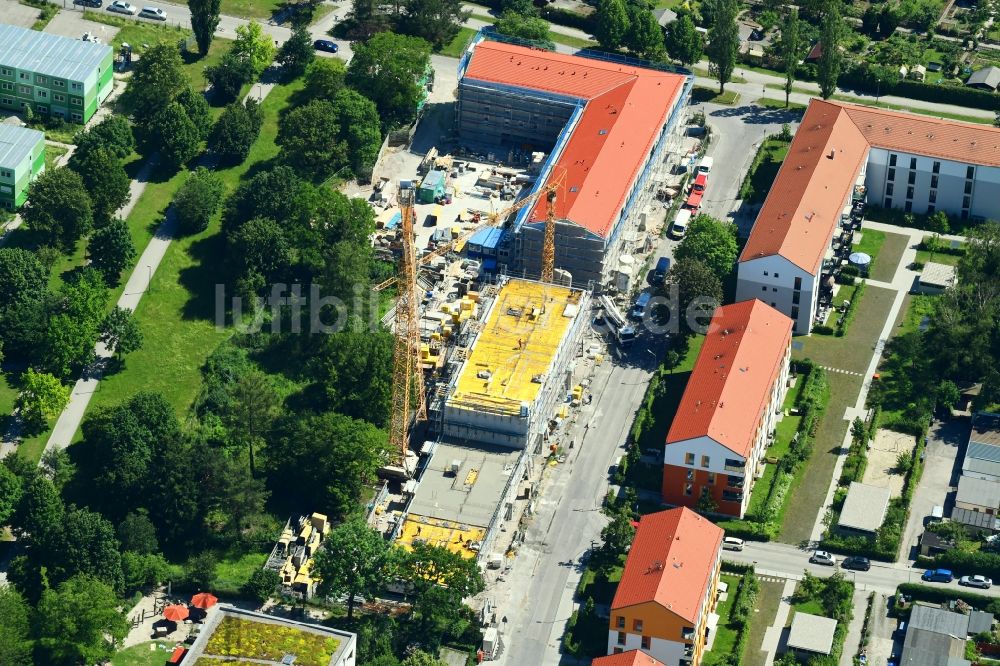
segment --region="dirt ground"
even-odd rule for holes
[[[85,32],[89,32],[100,39],[105,44],[110,44],[119,32],[119,28],[92,21],[84,20],[82,12],[69,10],[61,10],[46,27],[44,32],[59,35],[79,40]]]
[[[883,429],[879,429],[868,453],[868,461],[862,483],[890,489],[890,497],[895,498],[901,495],[904,483],[904,475],[895,472],[896,463],[898,455],[903,452],[908,452],[912,454],[916,444],[913,436]]]

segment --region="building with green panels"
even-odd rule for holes
[[[92,117],[101,102],[107,98],[113,87],[113,51],[110,46],[26,29],[9,25],[0,25],[0,107],[20,112],[29,106],[35,115],[46,116],[57,115],[71,121],[85,123]]]
[[[45,168],[45,136],[41,131],[0,123],[0,206],[8,210],[13,210],[23,205],[26,199],[28,186]]]

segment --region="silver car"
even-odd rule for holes
[[[138,11],[137,7],[134,6],[124,0],[115,0],[107,6],[107,11],[131,15],[135,15]]]
[[[816,550],[812,555],[809,560],[810,563],[818,564],[826,566],[836,566],[836,559],[831,553],[821,550]]]
[[[149,19],[165,21],[167,20],[167,15],[165,11],[159,8],[146,6],[148,7],[143,7],[139,14],[140,17]]]
[[[992,581],[990,578],[980,575],[975,575],[971,576],[964,576],[959,579],[959,584],[963,586],[975,587],[983,589],[989,589],[992,585]]]

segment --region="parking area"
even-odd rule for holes
[[[5,2],[3,23],[17,26],[25,28],[31,28],[38,17],[39,9],[29,6],[14,2]]]
[[[119,31],[119,28],[92,21],[84,20],[82,11],[60,10],[45,28],[44,32],[76,39],[80,39],[85,32],[93,35],[103,43],[110,44]]]
[[[961,455],[968,440],[969,430],[968,421],[963,419],[944,422],[934,421],[928,435],[928,444],[925,450],[925,460],[923,473],[912,498],[908,520],[901,542],[900,560],[912,562],[918,553],[917,543],[922,532],[927,518],[935,506],[940,505],[945,506],[945,515],[948,515],[948,502],[953,501],[952,492],[957,485],[960,468]]]

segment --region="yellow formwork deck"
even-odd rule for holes
[[[479,407],[495,412],[518,414],[522,403],[533,403],[542,387],[542,383],[534,380],[549,371],[555,356],[578,311],[582,292],[559,286],[515,279],[508,282],[500,291],[479,336],[470,352],[449,402],[471,410]]]
[[[471,526],[424,516],[410,514],[405,521],[397,541],[400,546],[407,550],[412,550],[412,544],[417,540],[441,547],[470,559],[477,556],[479,550],[473,550],[469,546],[474,543],[480,543],[485,537],[486,529],[478,526]]]

